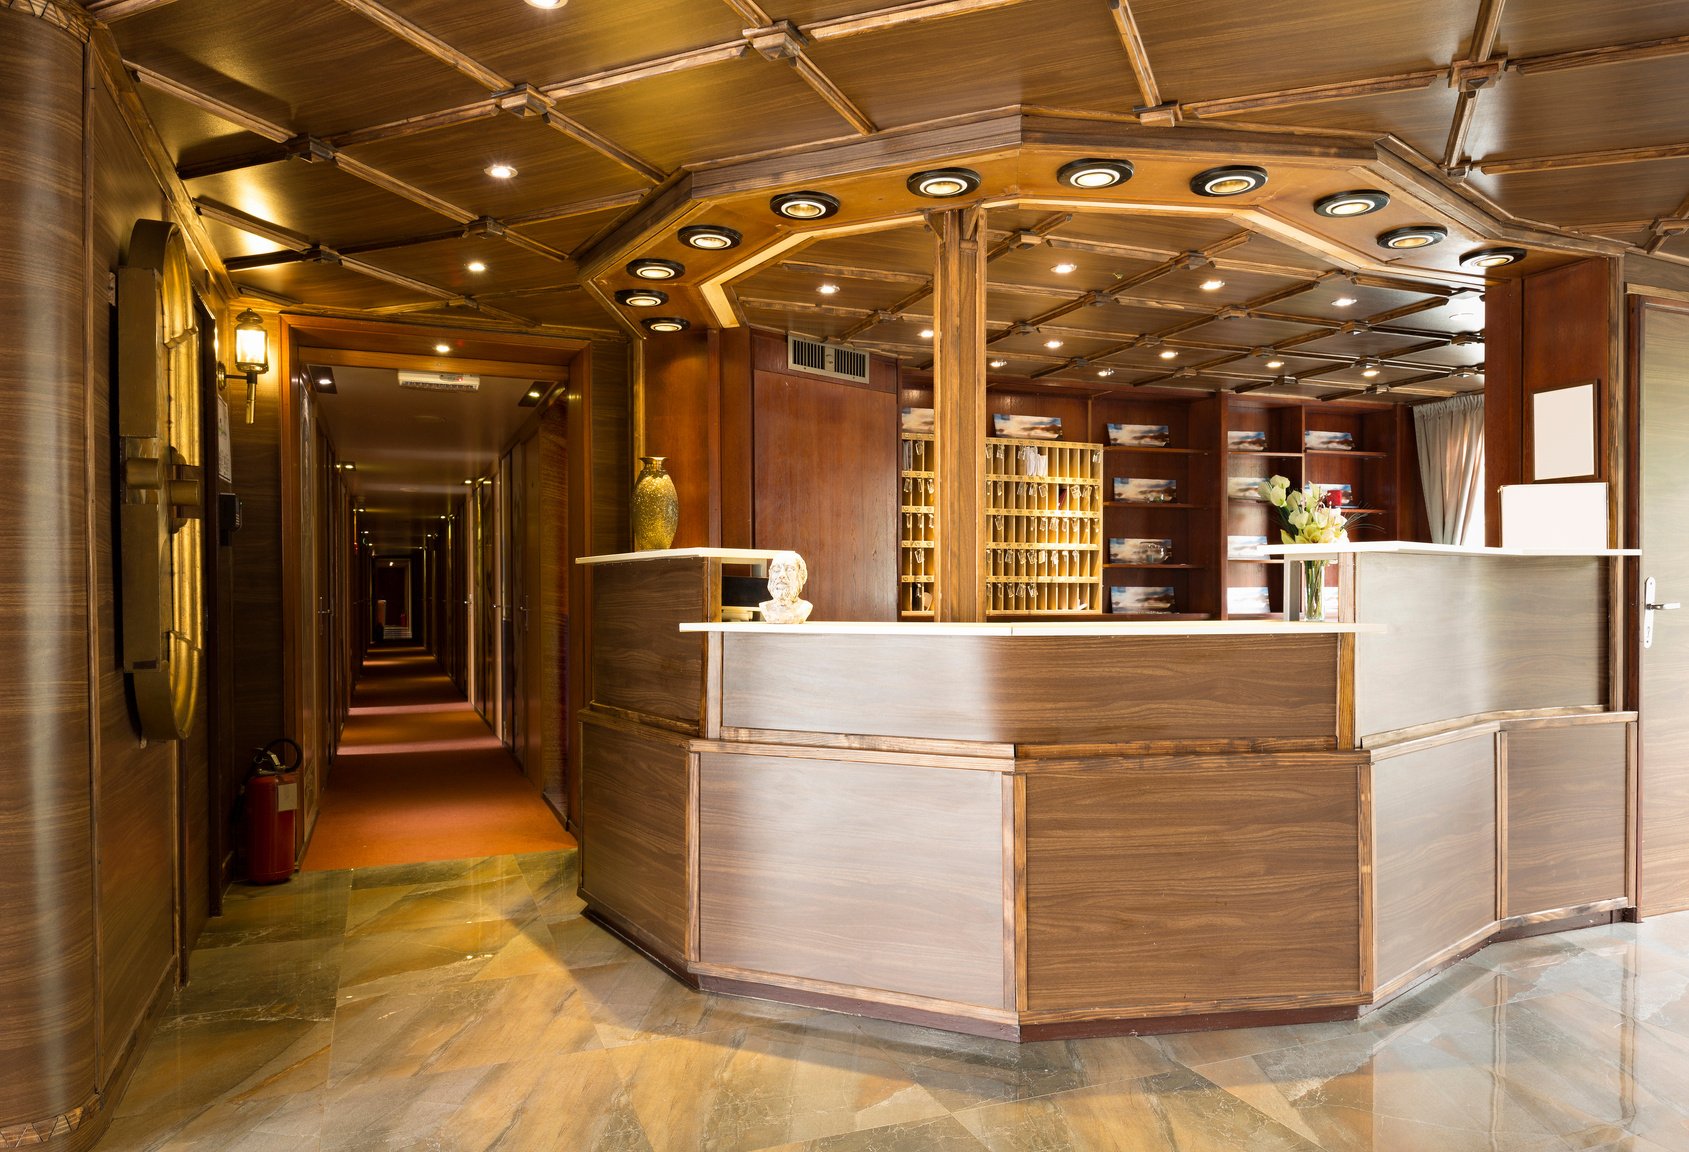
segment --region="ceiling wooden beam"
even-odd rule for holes
[[[1542,54],[1510,59],[1506,65],[1507,70],[1525,74],[1624,63],[1637,60],[1689,54],[1689,34],[1622,44]]]
[[[1197,118],[1207,118],[1332,101],[1353,99],[1385,93],[1423,89],[1449,77],[1451,69],[1446,67],[1420,70],[1388,76],[1308,86],[1193,102],[1182,105],[1183,114]]]
[[[1652,223],[1651,228],[1654,234],[1643,250],[1650,255],[1660,254],[1661,247],[1689,227],[1689,196],[1686,197],[1673,213]]]
[[[296,134],[290,130],[209,95],[197,91],[145,66],[126,59],[123,65],[142,85],[165,94],[235,125],[246,131],[278,143],[292,139]]]
[[[548,126],[592,150],[605,156],[654,184],[661,183],[665,178],[664,172],[656,166],[577,121],[553,109],[547,111],[543,118]]]
[[[1466,142],[1475,118],[1478,101],[1483,91],[1499,76],[1503,61],[1491,61],[1506,0],[1481,0],[1480,6],[1466,59],[1453,64],[1449,84],[1459,90],[1442,160],[1443,170],[1452,175],[1464,175]]]
[[[1689,142],[1545,156],[1473,161],[1471,165],[1473,169],[1492,175],[1574,169],[1689,157]]]
[[[489,359],[468,359],[457,357],[423,357],[399,353],[300,345],[297,357],[304,362],[320,366],[429,371],[520,379],[525,378],[554,379],[561,370],[557,363],[508,361]]]
[[[865,136],[876,134],[878,128],[859,107],[846,96],[843,92],[808,56],[805,52],[799,51],[790,58],[790,63],[798,75],[814,92],[859,133]]]
[[[336,134],[326,138],[327,142],[338,149],[400,138],[495,117],[502,111],[495,100],[489,99],[458,107],[405,118],[383,124]]]
[[[515,86],[512,82],[409,20],[394,13],[374,0],[336,0],[344,7],[371,21],[392,35],[493,92],[505,91]]]
[[[562,100],[638,81],[682,72],[742,58],[750,52],[750,45],[741,38],[614,68],[538,87],[538,91],[552,100]]]
[[[909,2],[864,13],[821,21],[803,28],[804,37],[813,43],[850,37],[937,20],[952,18],[1019,4],[1024,0],[916,0]]]
[[[307,248],[312,244],[311,238],[229,206],[204,198],[195,198],[194,204],[198,214],[206,218],[287,247],[300,249]]]
[[[1154,76],[1142,36],[1130,6],[1130,0],[1108,0],[1112,16],[1142,97],[1140,112],[1159,108],[1163,103],[1159,88]]]
[[[89,0],[85,7],[89,14],[108,24],[158,8],[173,2],[175,0]]]
[[[748,26],[761,27],[770,23],[770,19],[767,13],[762,10],[754,0],[723,0],[735,15]]]

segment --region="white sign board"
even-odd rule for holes
[[[1608,548],[1607,487],[1606,483],[1553,483],[1534,485],[1505,485],[1501,487],[1502,546],[1513,548],[1579,551]]]
[[[1532,435],[1533,480],[1588,477],[1596,474],[1595,453],[1595,385],[1590,383],[1533,394]]]

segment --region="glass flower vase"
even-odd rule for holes
[[[1326,620],[1325,607],[1325,570],[1328,562],[1324,560],[1302,560],[1302,595],[1301,620],[1309,622],[1322,622]]]

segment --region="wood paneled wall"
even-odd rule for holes
[[[590,425],[591,447],[589,462],[592,475],[590,532],[590,553],[597,554],[622,552],[631,548],[629,508],[636,466],[632,458],[632,387],[628,345],[596,341],[590,349]]]
[[[535,720],[540,740],[542,790],[549,803],[567,819],[569,805],[566,772],[570,741],[566,719],[569,688],[568,646],[570,582],[574,575],[568,552],[569,521],[572,514],[568,477],[567,406],[555,403],[543,415],[533,445],[538,455],[538,501],[531,511],[539,523],[538,541],[540,581],[536,620],[540,630],[540,663],[545,672],[547,689]]]

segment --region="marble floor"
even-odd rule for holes
[[[1162,1037],[1011,1044],[688,991],[579,915],[572,851],[308,874],[273,889],[236,889],[192,956],[193,977],[156,1030],[100,1150],[433,1150],[723,1152],[762,1149],[822,1152],[1135,1150],[1505,1152],[1689,1150],[1689,914],[1492,946],[1363,1021]]]

